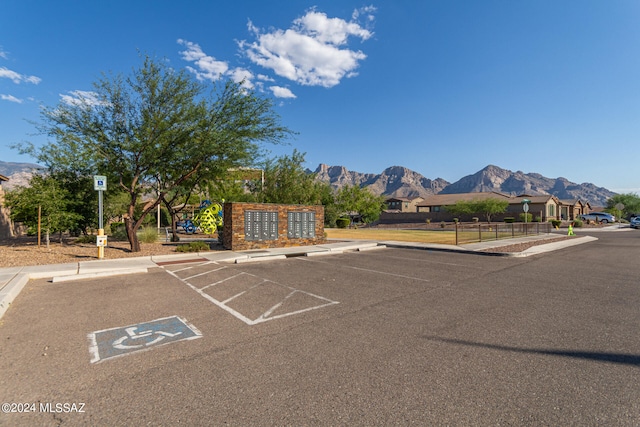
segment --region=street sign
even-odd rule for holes
[[[106,191],[107,189],[107,177],[105,176],[93,176],[94,180],[94,190],[97,191]]]
[[[524,205],[523,203],[523,210],[526,214],[529,210],[529,206],[526,202]]]

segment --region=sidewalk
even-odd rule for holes
[[[381,249],[389,247],[421,249],[490,255],[509,256],[528,256],[589,242],[598,239],[590,236],[577,236],[573,239],[534,246],[522,252],[515,253],[501,252],[491,252],[490,249],[525,242],[553,239],[562,235],[555,233],[494,241],[466,244],[462,246],[394,241],[331,241],[323,245],[266,249],[237,252],[229,251],[219,251],[118,259],[86,261],[75,263],[21,267],[0,268],[0,319],[29,280],[36,279],[51,278],[51,282],[57,282],[120,275],[146,273],[148,269],[168,264],[195,260],[236,263],[261,262],[296,256],[319,256],[337,254],[349,251],[363,251]]]

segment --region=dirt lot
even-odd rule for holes
[[[95,244],[89,244],[85,243],[77,244],[74,238],[64,238],[62,245],[58,239],[51,241],[48,248],[43,241],[39,248],[35,237],[16,237],[0,240],[0,268],[6,267],[40,265],[66,263],[82,261],[98,260],[98,250]],[[109,241],[105,251],[105,259],[110,259],[156,255],[171,254],[176,253],[176,248],[179,243],[153,243],[149,244],[141,243],[141,252],[131,253],[129,242]]]

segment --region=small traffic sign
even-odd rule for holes
[[[97,191],[106,191],[107,189],[107,177],[105,176],[93,176],[94,180],[94,190]]]
[[[97,247],[106,247],[107,245],[107,236],[105,235],[100,235],[96,236],[96,243]]]

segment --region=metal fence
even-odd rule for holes
[[[457,223],[454,225],[455,229],[455,245],[461,244],[503,239],[525,236],[530,235],[547,234],[551,232],[552,223],[547,222],[534,222],[530,223]]]

